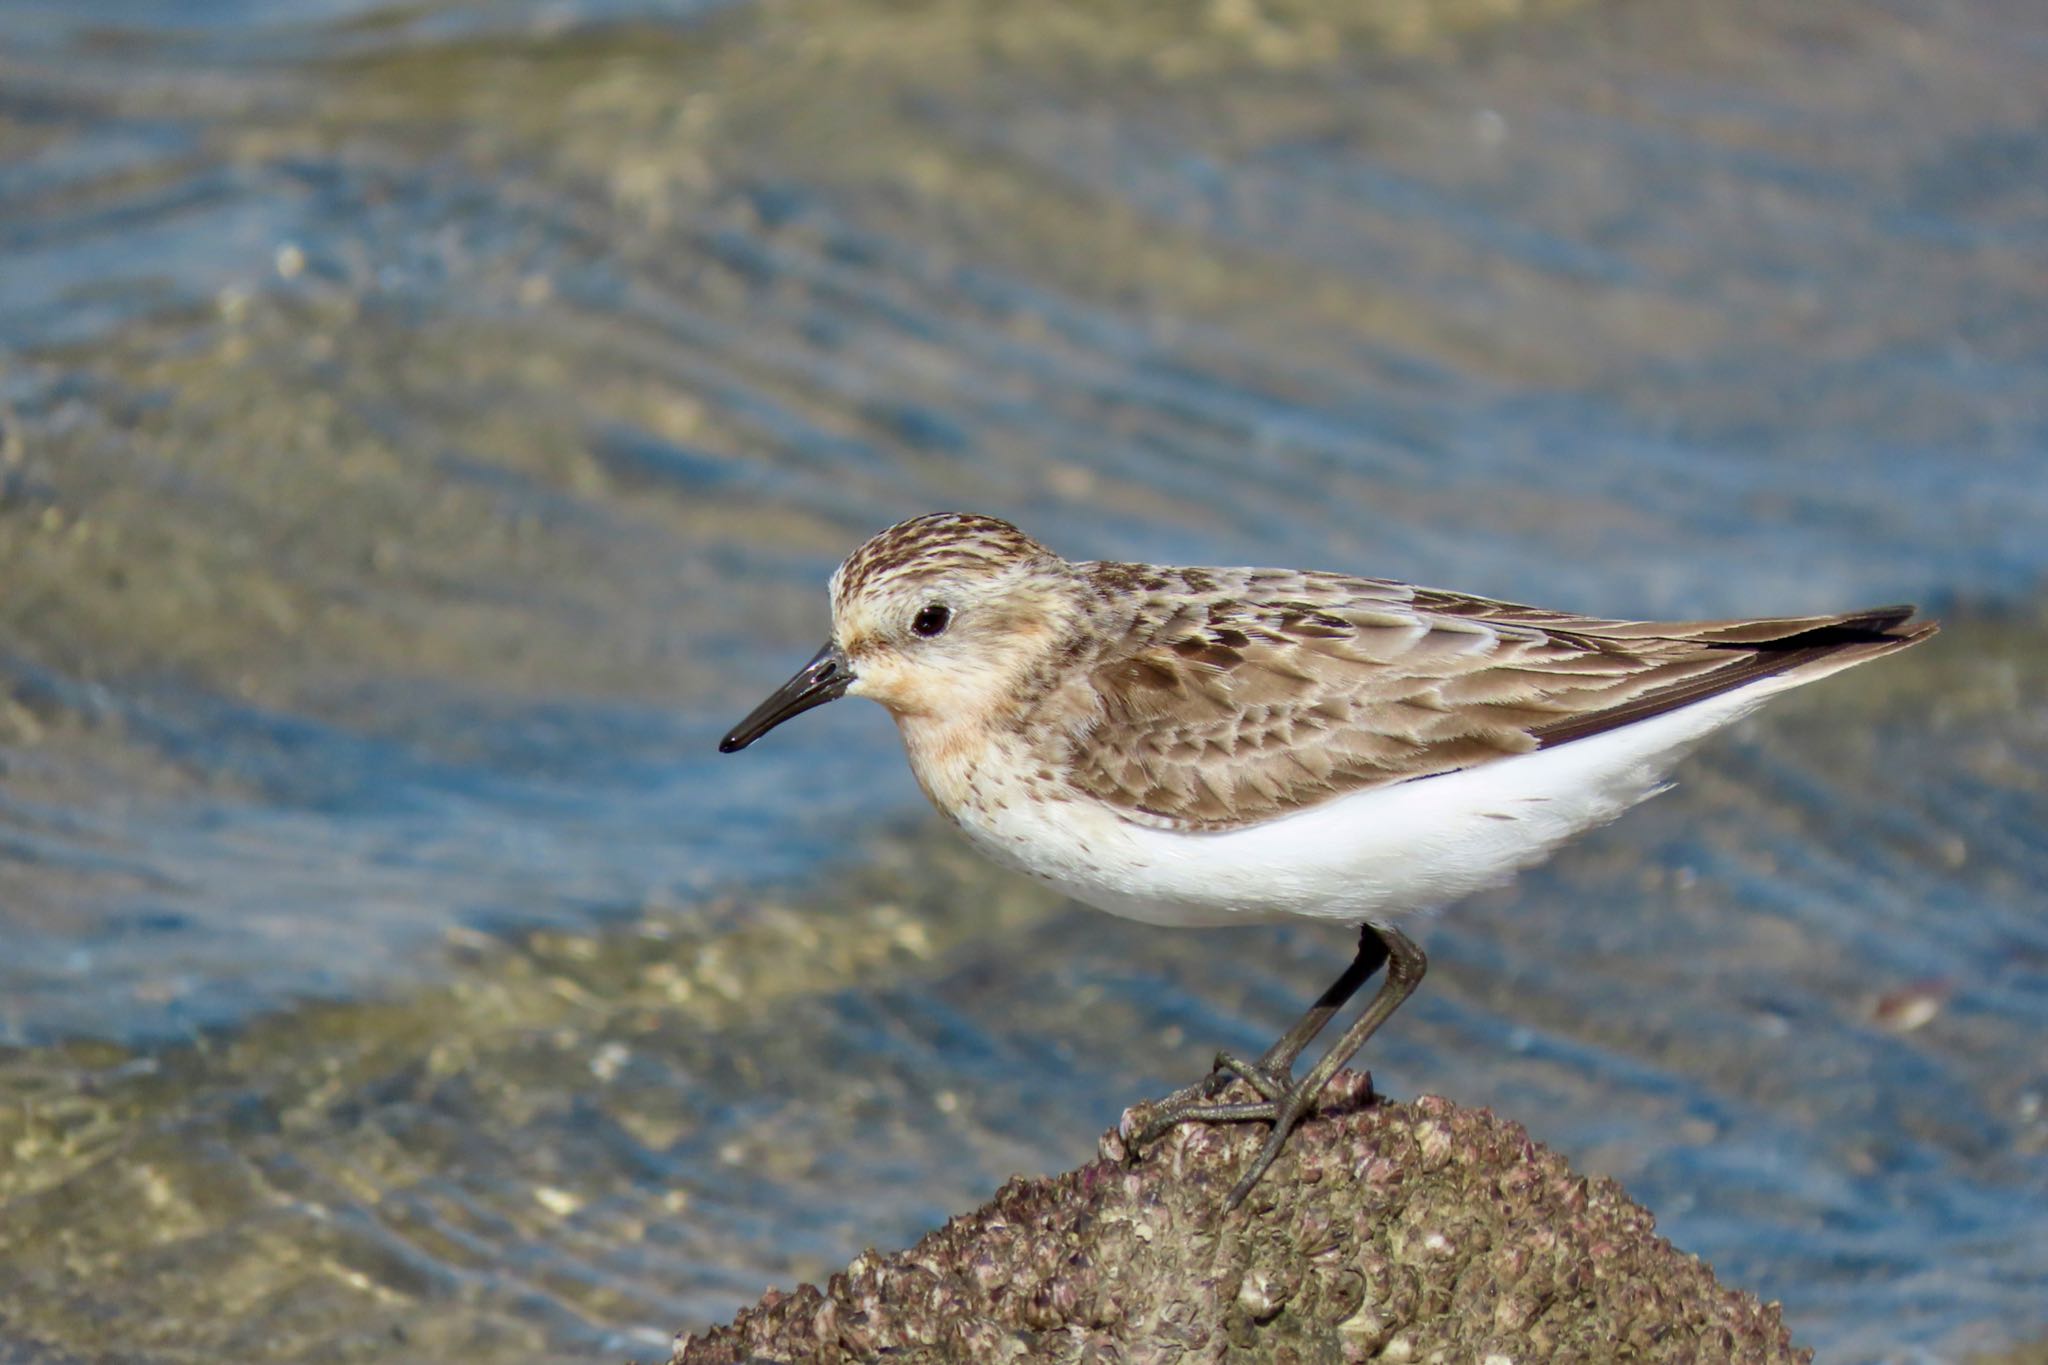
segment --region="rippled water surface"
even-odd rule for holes
[[[1146,930],[1064,905],[975,862],[921,806],[879,711],[836,706],[729,760],[715,738],[822,638],[830,566],[879,525],[942,506],[1003,513],[1071,555],[1344,567],[1610,614],[1785,612],[1917,599],[1949,622],[1939,642],[1788,698],[1693,761],[1679,790],[1426,929],[1432,976],[1370,1058],[1383,1088],[1492,1105],[1654,1208],[1671,1239],[1770,1298],[1828,1361],[1954,1359],[2048,1333],[2048,629],[2036,603],[2048,556],[2048,17],[2031,0],[1759,0],[1152,7],[861,0],[17,3],[0,7],[0,1358],[25,1361],[660,1359],[670,1335],[979,1203],[1005,1175],[1073,1166],[1124,1104],[1187,1079],[1217,1046],[1261,1047],[1344,960],[1341,932]]]

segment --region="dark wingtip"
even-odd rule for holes
[[[1911,604],[1899,604],[1845,614],[1827,624],[1770,643],[1771,648],[1841,647],[1853,644],[1895,642],[1909,645],[1938,632],[1938,623],[1931,621],[1913,622],[1917,608]]]
[[[1940,633],[1940,622],[1933,620],[1913,623],[1894,637],[1907,644],[1917,643]]]
[[[1851,613],[1845,613],[1835,625],[1841,628],[1866,630],[1878,634],[1888,634],[1910,621],[1919,608],[1913,604],[1895,604]]]

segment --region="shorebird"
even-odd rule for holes
[[[1256,1061],[1220,1053],[1209,1077],[1159,1102],[1131,1138],[1134,1149],[1183,1121],[1270,1123],[1271,1134],[1226,1201],[1241,1203],[1325,1085],[1417,987],[1427,957],[1395,923],[1499,883],[1653,794],[1683,751],[1775,694],[1918,643],[1936,632],[1906,605],[1813,616],[1682,622],[1612,621],[1384,580],[1294,569],[1192,568],[1064,559],[1005,521],[975,514],[933,514],[904,521],[861,544],[831,577],[831,640],[722,740],[735,753],[790,717],[842,696],[869,696],[896,718],[915,777],[936,808],[990,857],[1110,913],[1160,925],[1214,925],[1309,918],[1359,925],[1355,960]],[[1382,966],[1387,975],[1368,1005],[1304,1075],[1293,1075],[1299,1056]],[[1219,1097],[1231,1076],[1250,1084],[1258,1100],[1224,1103]]]

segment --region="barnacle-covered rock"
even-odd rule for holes
[[[1801,1361],[1775,1306],[1718,1285],[1708,1267],[1655,1235],[1652,1217],[1610,1180],[1581,1178],[1514,1124],[1431,1097],[1405,1104],[1373,1101],[1367,1077],[1342,1073],[1240,1209],[1223,1212],[1223,1197],[1267,1133],[1262,1125],[1182,1125],[1129,1161],[1120,1135],[1106,1136],[1100,1161],[1052,1179],[1010,1181],[983,1209],[957,1217],[903,1254],[866,1253],[826,1285],[770,1294],[730,1325],[679,1340],[675,1365],[731,1365],[754,1361],[1047,1361],[1416,1362]]]

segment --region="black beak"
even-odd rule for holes
[[[844,694],[855,678],[845,655],[834,644],[828,643],[793,677],[767,698],[720,741],[720,753],[738,752],[781,723],[803,712],[836,699]]]

